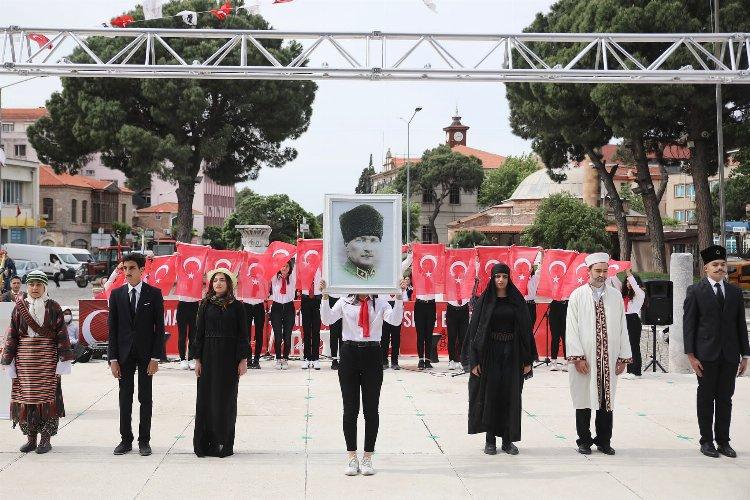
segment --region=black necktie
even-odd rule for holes
[[[714,285],[716,289],[716,294],[720,307],[723,311],[724,308],[725,302],[725,297],[721,287],[719,283],[717,283]]]
[[[135,317],[136,307],[136,289],[132,287],[130,295],[130,309],[131,317]]]

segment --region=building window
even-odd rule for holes
[[[88,202],[87,200],[83,200],[82,202],[81,211],[81,222],[85,224],[87,223]]]
[[[422,233],[422,237],[421,239],[423,243],[432,243],[432,232],[430,227],[426,225],[422,226],[421,233]]]
[[[674,213],[674,218],[679,222],[685,222],[685,211],[683,210],[676,210]]]
[[[21,157],[22,158],[26,156],[26,145],[24,144],[15,144],[14,147],[15,156],[17,157]]]
[[[455,205],[457,205],[461,203],[461,195],[460,191],[461,191],[459,186],[453,185],[450,190],[449,197],[449,203]]]
[[[423,191],[422,194],[422,203],[433,203],[434,200],[432,191],[431,190],[429,191]]]
[[[94,176],[96,172],[95,171],[94,169],[86,169],[85,171],[85,175],[90,176]]]
[[[42,212],[48,222],[54,221],[53,213],[54,215],[54,203],[52,198],[43,198],[42,205]]]
[[[14,131],[14,123],[3,123],[2,126],[2,131],[3,133],[12,132]]]
[[[693,200],[695,199],[695,188],[694,184],[688,184],[690,185],[686,185],[686,196]]]
[[[677,198],[684,198],[685,196],[685,184],[676,184],[674,187],[674,197]]]
[[[714,181],[710,181],[710,191],[712,191],[712,192],[718,187],[719,183],[719,181],[717,180],[712,180]]]
[[[76,239],[71,242],[70,246],[74,248],[88,249],[88,243],[86,240],[82,239]]]
[[[1,183],[3,188],[2,193],[3,203],[8,204],[19,204],[23,203],[22,190],[23,185],[21,181],[13,181],[5,180]]]
[[[127,206],[126,204],[122,204],[121,207],[121,220],[123,223],[127,223],[127,219],[126,214],[127,216]]]
[[[686,253],[686,245],[684,244],[673,244],[672,247],[672,252],[675,253]]]
[[[695,223],[696,221],[696,211],[694,210],[687,210],[685,211],[686,215],[686,222],[691,223]]]
[[[71,203],[71,222],[73,223],[77,223],[77,200],[72,198]]]

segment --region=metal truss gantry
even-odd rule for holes
[[[688,34],[569,34],[449,34],[362,32],[295,32],[248,30],[114,28],[60,29],[9,26],[0,29],[1,44],[0,75],[78,77],[231,79],[489,82],[692,84],[750,84],[750,33]],[[185,47],[184,39],[215,39],[220,47],[203,60],[193,60],[175,47]],[[267,43],[272,40],[297,41],[304,50],[292,61],[280,61]],[[121,50],[111,57],[104,57],[96,52],[92,36],[121,39]],[[551,53],[549,45],[567,47],[568,58],[562,62],[545,60],[544,54]],[[67,58],[76,48],[87,60],[73,63]],[[43,33],[50,41],[42,46],[28,37]],[[655,55],[649,60],[644,60],[643,53]]]

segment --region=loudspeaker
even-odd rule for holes
[[[673,324],[673,282],[666,280],[651,280],[644,282],[646,298],[642,312],[642,324],[649,325],[664,326]]]

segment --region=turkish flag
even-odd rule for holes
[[[401,249],[401,253],[404,254],[408,253],[408,244],[402,244]]]
[[[515,246],[511,246],[510,259],[512,263],[511,270],[511,278],[513,282],[524,297],[528,292],[528,282],[530,278],[534,262],[540,250],[538,247]]]
[[[413,248],[412,281],[414,289],[414,293],[418,295],[425,295],[438,294],[443,292],[444,277],[445,269],[445,248],[444,244],[428,244],[414,243]]]
[[[445,252],[445,300],[461,300],[470,298],[471,296],[476,275],[476,250],[473,248],[463,248],[459,249],[447,249]]]
[[[269,294],[270,280],[265,276],[275,274],[269,270],[272,268],[272,261],[271,254],[265,253],[243,252],[245,253],[239,275],[238,284],[237,297],[242,300],[257,299],[266,300]]]
[[[610,259],[609,264],[608,273],[608,277],[613,277],[620,273],[632,268],[632,264],[631,261],[618,261]]]
[[[129,15],[122,15],[111,19],[110,24],[117,27],[124,28],[130,24],[134,22],[134,18]]]
[[[578,254],[574,251],[554,249],[555,250],[545,250],[543,256],[539,272],[541,272],[537,293],[538,296],[545,297],[555,300],[563,300],[560,293],[565,275]]]
[[[160,288],[164,296],[168,295],[175,283],[177,277],[176,266],[177,256],[173,254],[171,255],[156,256],[148,259],[146,264],[144,281],[153,286]]]
[[[270,268],[265,268],[265,278],[270,281],[271,278],[290,260],[296,255],[296,246],[280,241],[273,241],[266,250],[266,253],[271,256],[271,264]]]
[[[205,272],[205,262],[210,247],[177,242],[177,283],[175,294],[179,300],[183,300],[192,299],[197,300],[201,299],[201,294],[203,286],[203,276]]]
[[[121,271],[118,271],[113,282],[109,284],[105,284],[103,291],[94,298],[100,299],[104,299],[108,300],[113,290],[125,284],[126,280],[125,273]]]
[[[231,5],[229,1],[228,1],[218,9],[210,9],[210,13],[219,20],[225,20],[231,13],[232,9]]]
[[[479,267],[478,272],[479,282],[477,290],[477,295],[481,295],[484,291],[488,283],[491,276],[491,270],[494,264],[503,263],[510,265],[510,253],[511,247],[502,246],[476,246]]]
[[[238,273],[243,262],[244,257],[243,252],[231,250],[223,250],[209,249],[207,255],[204,270],[207,272],[221,267],[226,268],[236,275]]]
[[[323,247],[323,243],[322,239],[298,239],[297,244],[297,251],[298,257],[296,261],[297,277],[297,288],[301,290],[312,290],[316,271],[319,269],[322,261]]]
[[[568,299],[572,292],[579,287],[589,282],[589,274],[588,267],[585,262],[586,257],[590,254],[584,253],[579,253],[574,259],[563,279],[563,283],[560,289],[560,296],[564,299]]]
[[[38,44],[40,49],[45,48],[51,49],[54,46],[50,42],[49,38],[43,34],[35,33],[28,33],[27,37]]]

